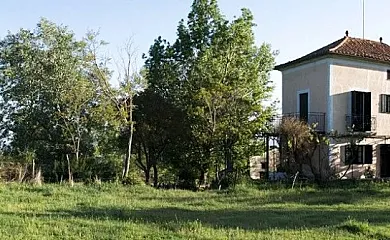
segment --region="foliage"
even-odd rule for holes
[[[369,179],[374,177],[375,175],[374,169],[373,171],[371,168],[372,167],[369,167],[365,169],[364,174],[365,178]]]
[[[203,183],[207,175],[213,174],[216,179],[225,168],[230,172],[247,167],[247,161],[250,147],[256,135],[264,126],[266,119],[272,112],[272,108],[264,106],[264,102],[268,99],[273,88],[269,80],[269,72],[273,69],[274,57],[269,45],[265,44],[259,47],[255,45],[253,30],[253,16],[248,9],[243,9],[240,16],[232,21],[228,21],[222,15],[215,0],[194,0],[187,22],[180,20],[177,30],[177,39],[171,44],[159,36],[150,48],[146,61],[147,77],[150,91],[155,93],[186,114],[185,119],[179,119],[185,132],[184,146],[181,150],[180,154],[185,157],[181,165],[173,167],[179,170],[177,174],[180,178],[186,177],[185,181],[192,182],[198,180]],[[186,134],[190,128],[190,135]]]
[[[136,122],[135,141],[138,153],[137,152],[136,164],[145,174],[145,182],[149,184],[151,167],[153,170],[153,182],[154,186],[158,186],[158,175],[157,166],[167,166],[172,165],[176,166],[182,162],[183,158],[172,151],[180,150],[178,146],[185,144],[186,132],[182,125],[185,120],[185,116],[183,112],[168,101],[149,89],[147,89],[134,99],[136,107],[134,114],[134,118]],[[169,156],[169,162],[166,160]]]
[[[311,126],[305,122],[291,116],[290,118],[284,118],[277,131],[278,131],[281,137],[280,144],[283,153],[282,157],[286,159],[286,162],[282,162],[282,167],[290,173],[294,173],[298,171],[303,172],[304,165],[309,166],[315,180],[324,180],[331,176],[329,171],[324,177],[322,173],[323,169],[321,162],[322,159],[318,159],[314,155],[316,151],[322,151],[323,147],[327,151],[326,147],[329,145],[329,139],[324,135],[322,135],[315,131],[315,125]],[[328,154],[322,154],[327,158]]]
[[[127,177],[122,179],[122,181],[121,181],[123,185],[127,185],[131,186],[138,185],[142,185],[144,182],[137,172],[133,172],[135,171],[132,172],[131,171]]]
[[[99,93],[90,77],[88,64],[89,56],[86,42],[76,40],[73,33],[66,28],[42,19],[34,30],[28,30],[22,29],[14,34],[10,33],[0,41],[0,93],[1,97],[0,106],[2,110],[0,119],[3,127],[2,139],[7,141],[7,153],[16,156],[30,153],[34,156],[31,160],[42,168],[45,179],[50,181],[58,180],[69,173],[63,170],[81,165],[92,164],[91,160],[95,159],[101,141],[98,136],[110,136],[111,126],[108,122],[111,107]]]
[[[42,19],[33,30],[22,29],[15,33],[10,33],[0,40],[0,103],[1,145],[5,155],[15,160],[24,159],[16,168],[23,166],[33,179],[41,168],[44,179],[50,182],[68,180],[117,179],[121,167],[124,182],[134,183],[132,174],[139,170],[129,168],[136,165],[144,174],[144,182],[148,184],[152,177],[155,188],[159,186],[160,172],[176,186],[194,189],[209,186],[211,178],[227,187],[235,183],[247,167],[248,159],[258,145],[258,135],[274,108],[266,104],[273,89],[269,76],[274,64],[274,55],[269,44],[256,45],[253,30],[255,26],[253,14],[247,9],[242,9],[240,16],[229,21],[220,11],[216,0],[194,0],[186,21],[180,20],[177,29],[177,36],[172,44],[158,36],[145,58],[145,64],[141,71],[135,67],[136,57],[132,43],[128,41],[122,50],[115,72],[110,69],[111,58],[102,57],[101,50],[106,43],[98,39],[98,32],[89,32],[79,41],[67,27]],[[112,79],[118,75],[118,87],[112,86]]]

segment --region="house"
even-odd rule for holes
[[[327,154],[327,162],[338,176],[343,175],[348,178],[360,178],[368,168],[374,172],[375,177],[390,177],[390,46],[383,42],[381,37],[379,41],[350,37],[347,31],[344,37],[302,57],[274,67],[282,73],[282,114],[295,116],[309,123],[317,123],[317,131],[331,136]],[[360,135],[360,139],[357,143],[356,152],[351,159],[350,137],[356,137]]]

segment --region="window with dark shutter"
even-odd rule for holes
[[[371,145],[365,145],[364,148],[364,164],[372,164],[373,148],[373,146]]]
[[[352,163],[357,164],[363,164],[364,162],[364,146],[357,146],[357,155],[355,159],[354,158],[355,162]]]
[[[387,70],[387,80],[390,80],[390,70]]]
[[[360,146],[352,146],[349,145],[345,146],[345,164],[358,164],[359,162],[358,158],[359,156],[359,150]]]
[[[358,132],[371,131],[371,92],[352,91],[351,94],[352,99],[351,100],[351,111],[350,122],[348,123],[353,130]]]
[[[356,145],[352,147],[350,145],[346,145],[344,150],[345,158],[345,164],[372,164],[373,149],[372,145]]]
[[[390,95],[382,94],[380,96],[380,112],[383,113],[390,113]]]
[[[386,95],[386,113],[390,113],[390,95]]]
[[[385,113],[386,111],[386,95],[382,94],[380,94],[380,113]]]

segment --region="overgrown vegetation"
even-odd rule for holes
[[[124,187],[120,184],[93,184],[86,186],[76,184],[72,189],[66,185],[55,185],[47,184],[40,187],[20,184],[0,184],[0,235],[1,239],[154,239],[362,239],[390,239],[390,218],[388,201],[390,196],[390,187],[388,183],[349,182],[345,184],[320,188],[308,186],[294,189],[272,186],[259,190],[256,185],[238,185],[234,191],[216,191],[194,192],[179,190],[158,190],[148,187]]]
[[[145,183],[150,184],[151,178],[155,187],[161,185],[159,178],[162,172],[165,180],[170,179],[168,183],[190,189],[208,185],[213,181],[217,187],[228,186],[236,182],[241,173],[247,170],[247,162],[258,142],[257,137],[273,110],[272,106],[266,106],[265,101],[269,100],[273,87],[268,78],[274,64],[274,54],[268,44],[256,46],[253,32],[254,18],[249,9],[242,9],[241,15],[231,21],[225,18],[220,11],[216,0],[194,0],[188,18],[179,22],[177,30],[177,37],[172,44],[160,37],[155,40],[148,53],[144,55],[145,64],[139,68],[135,65],[135,54],[131,41],[125,46],[120,59],[113,60],[119,64],[117,72],[110,68],[110,57],[103,57],[106,43],[94,32],[88,32],[84,38],[78,39],[67,27],[42,19],[34,30],[22,29],[15,33],[10,33],[0,41],[0,112],[2,148],[2,156],[14,164],[7,165],[11,172],[1,175],[14,175],[12,168],[24,170],[18,181],[26,181],[25,175],[35,180],[37,174],[47,182],[78,181],[90,181],[96,178],[112,181],[121,177],[127,184],[133,176],[142,174]],[[111,85],[114,76],[118,76],[119,86]],[[3,180],[16,178],[7,176]]]
[[[280,136],[279,145],[283,154],[281,160],[281,167],[286,170],[290,174],[299,173],[304,176],[311,178],[316,181],[323,181],[328,180],[333,176],[328,162],[329,156],[328,151],[329,139],[327,135],[319,133],[315,130],[315,124],[311,126],[304,121],[296,118],[288,118],[283,119],[277,130]]]

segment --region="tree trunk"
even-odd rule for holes
[[[219,167],[217,163],[215,166],[215,179],[218,183],[220,179],[219,178]]]
[[[158,183],[158,172],[157,165],[155,164],[153,164],[153,174],[154,172],[153,181],[154,187],[156,187],[157,189]]]
[[[126,178],[128,175],[130,167],[130,162],[132,146],[132,141],[134,129],[134,125],[132,121],[133,120],[129,120],[131,121],[130,128],[130,135],[128,141],[128,146],[124,161],[124,166],[122,178]],[[132,114],[130,112],[130,118],[132,118]]]
[[[200,171],[199,182],[199,186],[197,187],[199,187],[205,183],[205,171],[202,166],[202,169]]]
[[[76,161],[77,165],[79,163],[79,159],[80,145],[80,141],[81,137],[78,137],[76,144],[76,152],[75,150]]]
[[[68,167],[68,175],[69,185],[70,183],[72,187],[73,185],[73,178],[71,170],[69,155],[67,153],[66,155]]]
[[[149,185],[150,181],[150,169],[148,166],[145,170],[145,184],[148,185]]]
[[[33,157],[32,162],[32,177],[34,180],[35,176],[35,160]]]
[[[142,163],[142,150],[141,143],[135,146],[137,146],[137,156],[136,163],[139,168],[144,172],[145,176],[145,184],[149,185],[150,181],[150,169],[151,169],[150,165],[148,161],[148,156],[146,152],[145,153],[145,160],[146,164]]]
[[[226,168],[227,172],[232,172],[233,170],[233,166],[232,151],[232,147],[230,143],[230,141],[226,140],[225,145],[225,152],[224,150],[225,156],[225,160]]]

